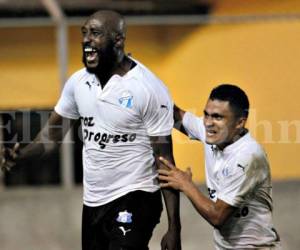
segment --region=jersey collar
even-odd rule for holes
[[[128,71],[125,75],[121,76],[117,74],[112,75],[105,86],[105,87],[110,85],[112,84],[111,82],[115,83],[117,80],[117,82],[133,77],[137,75],[139,71],[140,63],[132,58],[130,56],[130,59],[134,61],[136,64],[133,68]],[[98,78],[97,78],[95,74],[91,74],[93,78],[92,83],[98,85],[100,82]]]
[[[227,146],[222,150],[221,150],[216,146],[218,145],[211,145],[211,149],[214,155],[218,155],[218,153],[221,153],[223,155],[230,154],[237,151],[241,145],[251,137],[249,131],[248,132],[238,139],[238,140],[231,144]]]
[[[238,139],[238,140],[224,148],[223,153],[225,154],[229,154],[235,152],[239,149],[242,144],[244,144],[245,141],[249,140],[250,136],[249,130],[247,133]]]

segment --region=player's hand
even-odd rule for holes
[[[169,229],[167,233],[163,236],[161,243],[161,250],[181,250],[181,243],[180,230],[175,230]]]
[[[168,188],[170,187],[177,190],[182,191],[186,188],[191,184],[192,184],[192,173],[190,168],[186,168],[188,169],[186,171],[182,171],[175,166],[170,162],[162,157],[158,158],[166,167],[166,169],[159,169],[158,171],[159,175],[158,177],[161,182],[160,186],[163,188]]]
[[[16,160],[19,154],[20,143],[16,143],[13,148],[6,148],[4,146],[1,150],[0,155],[0,162],[1,170],[5,172],[6,171],[10,171],[16,164]]]

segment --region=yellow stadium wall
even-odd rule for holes
[[[183,108],[201,115],[210,90],[219,83],[236,83],[247,92],[251,103],[251,114],[249,118],[248,126],[254,135],[264,146],[270,158],[273,179],[288,179],[300,177],[299,161],[297,155],[300,150],[300,121],[299,116],[300,106],[298,98],[300,77],[299,65],[300,59],[299,43],[300,39],[300,20],[292,21],[275,21],[232,24],[176,26],[132,26],[128,28],[127,50],[136,58],[151,68],[168,86],[176,103]],[[55,28],[46,28],[2,28],[0,43],[0,64],[1,74],[0,109],[39,108],[52,108],[59,97],[60,88],[55,43]],[[196,181],[204,181],[202,146],[198,143],[189,141],[185,137],[174,131],[174,151],[177,164],[182,168],[192,166]],[[69,75],[81,67],[81,52],[79,27],[71,27],[69,34]]]
[[[229,25],[220,25],[199,27],[175,48],[160,68],[159,74],[169,85],[175,101],[180,106],[201,115],[210,90],[219,83],[236,83],[247,92],[251,103],[251,114],[249,118],[248,126],[257,139],[263,143],[271,162],[273,177],[277,179],[296,178],[300,176],[299,161],[297,155],[300,149],[300,123],[299,114],[300,106],[298,97],[300,88],[299,83],[300,79],[299,68],[300,51],[298,43],[300,35],[297,31],[300,27],[300,22],[289,23],[285,22],[271,22],[267,23],[260,23]],[[182,137],[175,133],[175,155],[180,166],[189,166],[203,165],[203,156],[199,154],[201,146],[186,143]],[[202,181],[203,171],[196,174]]]
[[[7,109],[28,108],[32,107],[43,108],[52,107],[56,100],[59,94],[59,71],[56,63],[55,30],[49,27],[43,28],[1,28],[0,51],[0,68],[1,72],[0,79],[0,84],[1,88],[0,95],[0,109]]]

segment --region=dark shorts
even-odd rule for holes
[[[141,191],[134,191],[107,204],[97,207],[93,207],[83,206],[82,221],[82,250],[148,250],[148,244],[154,228],[159,222],[162,210],[162,200],[160,190],[153,193]]]

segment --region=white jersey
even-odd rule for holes
[[[184,114],[183,125],[190,138],[204,142],[205,152],[205,165],[206,181],[210,198],[215,202],[218,198],[230,205],[238,208],[237,212],[229,218],[220,230],[214,228],[214,237],[216,249],[258,249],[261,247],[273,246],[277,245],[277,235],[273,227],[272,220],[272,200],[271,195],[272,189],[270,171],[268,161],[263,149],[248,133],[232,144],[228,146],[222,151],[218,150],[215,146],[209,145],[205,143],[205,129],[202,118],[199,118],[188,112]]]
[[[161,81],[142,64],[136,62],[136,66],[123,76],[113,75],[103,89],[95,75],[87,72],[85,68],[74,73],[66,83],[61,96],[55,108],[56,112],[64,117],[72,119],[81,119],[83,138],[83,166],[84,204],[88,206],[97,206],[105,204],[135,190],[141,190],[153,192],[159,189],[154,158],[149,136],[163,136],[170,135],[173,125],[173,104],[167,89]]]

